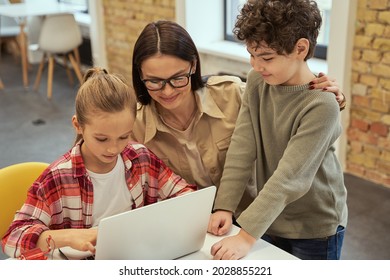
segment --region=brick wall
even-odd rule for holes
[[[104,0],[103,3],[105,22],[106,44],[108,67],[111,72],[120,73],[131,83],[132,54],[133,47],[138,36],[147,23],[160,19],[171,20],[175,20],[175,0]]]
[[[348,130],[347,172],[380,184],[390,187],[390,25],[390,0],[359,0],[356,23],[356,29],[353,53],[352,76],[352,93],[350,123]]]

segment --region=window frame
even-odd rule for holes
[[[81,10],[78,12],[83,13],[84,13],[88,14],[89,12],[89,2],[88,0],[84,0],[86,9],[85,10]],[[60,3],[72,5],[79,5],[71,2],[73,1],[71,0],[57,0],[58,3]]]
[[[236,0],[224,0],[223,3],[224,15],[223,19],[224,21],[223,25],[224,35],[224,40],[229,41],[241,43],[237,38],[235,38],[234,34],[230,34],[232,30],[231,29],[229,33],[228,30],[228,25],[229,27],[228,19],[229,21],[228,12],[228,3],[233,3],[238,1]],[[316,58],[324,60],[328,59],[327,58],[327,53],[328,45],[324,44],[317,44],[315,48],[313,57]],[[234,28],[234,24],[232,24],[232,28]]]

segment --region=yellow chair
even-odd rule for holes
[[[27,191],[33,183],[46,168],[49,164],[41,162],[24,162],[11,165],[0,169],[0,238],[5,234],[11,223],[17,210],[19,210],[23,204],[27,196]]]

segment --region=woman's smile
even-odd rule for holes
[[[167,97],[165,96],[160,96],[160,99],[165,103],[173,103],[179,96],[179,94],[175,94],[175,95]]]

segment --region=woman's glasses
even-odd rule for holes
[[[192,72],[192,68],[191,66],[189,73],[185,75],[175,76],[177,77],[172,77],[168,79],[148,79],[142,80],[145,86],[148,90],[153,91],[162,90],[168,82],[171,87],[176,88],[181,88],[187,86],[189,82],[190,77],[193,73]]]

